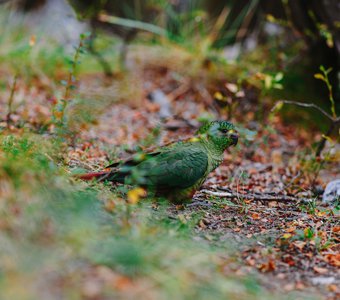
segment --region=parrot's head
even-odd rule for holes
[[[197,135],[204,136],[211,142],[220,149],[223,150],[227,149],[229,146],[236,145],[238,141],[238,135],[233,124],[226,121],[213,121],[202,126],[197,132]]]

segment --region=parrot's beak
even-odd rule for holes
[[[235,145],[236,146],[238,142],[238,138],[239,138],[238,134],[234,133],[233,132],[230,136],[231,140],[232,140],[232,144],[230,145]]]

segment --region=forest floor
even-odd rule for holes
[[[321,204],[320,196],[315,196],[312,186],[322,191],[326,183],[338,176],[337,149],[328,144],[324,152],[328,154],[326,162],[314,160],[310,142],[320,139],[321,135],[284,122],[278,114],[266,118],[265,124],[259,121],[252,107],[261,105],[248,87],[238,90],[239,103],[230,118],[241,130],[240,144],[226,152],[224,162],[208,179],[189,205],[176,205],[138,197],[134,204],[129,202],[129,191],[99,183],[84,183],[69,176],[76,171],[100,170],[111,161],[126,157],[137,150],[191,136],[197,128],[199,119],[226,118],[226,109],[217,106],[213,99],[205,97],[214,93],[215,85],[203,90],[200,84],[189,78],[176,79],[177,73],[165,67],[139,69],[140,74],[117,75],[111,79],[105,79],[101,74],[79,76],[79,100],[70,105],[69,112],[70,139],[59,142],[57,153],[50,154],[51,145],[38,146],[54,142],[53,127],[44,128],[51,116],[51,108],[55,100],[53,82],[35,78],[28,84],[19,78],[15,87],[14,108],[9,122],[2,121],[2,169],[1,194],[7,201],[2,214],[7,216],[1,221],[3,248],[10,252],[0,259],[4,274],[12,274],[1,282],[5,298],[14,295],[29,299],[33,295],[55,297],[69,295],[91,299],[104,299],[111,293],[122,298],[130,298],[138,294],[142,299],[159,299],[174,296],[186,299],[194,297],[203,298],[207,295],[222,299],[227,295],[239,299],[271,297],[286,299],[337,299],[340,294],[339,249],[340,233],[339,214],[337,208]],[[85,249],[104,230],[96,228],[87,241],[90,220],[84,217],[93,207],[83,207],[77,202],[70,211],[66,203],[68,218],[78,220],[68,224],[64,230],[75,233],[60,234],[58,222],[65,223],[64,219],[50,215],[44,210],[44,217],[39,217],[28,233],[22,228],[37,218],[28,208],[37,196],[32,187],[17,183],[17,168],[21,168],[24,178],[36,180],[38,189],[46,190],[60,201],[59,193],[64,194],[64,202],[74,198],[72,188],[85,196],[101,203],[100,211],[114,217],[108,221],[119,233],[110,232],[114,239],[119,238],[119,246],[99,240],[95,255],[81,252],[74,244]],[[44,262],[34,277],[33,290],[29,296],[13,287],[21,282],[27,284],[27,266],[15,267],[15,260],[27,246],[33,257],[52,246],[56,249],[65,249],[65,244],[73,249],[52,262]],[[32,143],[36,153],[43,153],[58,170],[47,171],[45,163],[33,170],[30,164],[19,165],[17,159],[31,161],[31,152],[25,145]],[[162,104],[150,100],[150,94],[157,90],[163,92],[168,102]],[[1,110],[6,111],[11,90],[9,85],[1,94]],[[235,84],[226,81],[220,84],[224,93],[232,93]],[[120,93],[124,85],[127,94],[118,102],[110,100],[110,95]],[[62,185],[41,176],[42,171],[63,181]],[[161,118],[162,109],[167,109],[169,114],[165,120]],[[17,238],[25,240],[24,244],[12,245]],[[83,258],[90,261],[89,265],[76,262]],[[135,76],[139,76],[138,87],[133,86]],[[109,245],[123,251],[117,254]],[[57,265],[61,262],[65,264],[62,271]],[[63,246],[59,245],[58,237],[63,241]],[[206,270],[206,263],[214,270]],[[147,253],[151,247],[158,249]]]

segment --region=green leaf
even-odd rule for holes
[[[272,79],[273,79],[270,75],[266,75],[264,80],[264,84],[266,89],[270,89],[272,86]]]
[[[334,142],[331,137],[327,136],[323,134],[322,133],[322,137],[328,141],[333,147],[334,143]]]
[[[224,98],[221,92],[218,91],[214,93],[214,98],[218,100],[222,100]]]
[[[67,64],[71,65],[75,62],[73,60],[69,58],[65,58]]]
[[[273,23],[276,21],[275,17],[273,15],[269,14],[267,14],[266,17],[267,21]]]
[[[304,234],[305,238],[312,239],[314,235],[314,233],[312,229],[308,227],[306,229],[305,227]]]
[[[325,81],[325,77],[320,73],[316,73],[315,75],[314,73],[314,78],[319,79]]]
[[[87,32],[80,34],[80,39],[82,39],[82,40],[90,37],[91,36],[91,32]]]
[[[79,53],[84,54],[86,54],[87,53],[85,48],[84,47],[80,47],[79,49]]]
[[[332,70],[331,66],[330,68],[328,68],[325,72],[327,76]]]
[[[278,89],[283,89],[283,85],[278,83],[275,83],[273,86],[273,88]]]
[[[280,72],[276,74],[274,79],[275,79],[276,82],[278,82],[282,80],[284,76],[285,75],[281,72]]]

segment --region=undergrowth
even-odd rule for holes
[[[223,262],[221,255],[226,255],[222,248],[214,249],[206,243],[192,240],[191,236],[197,220],[194,216],[169,218],[166,213],[167,204],[159,203],[156,210],[152,209],[153,204],[150,200],[132,206],[103,185],[88,186],[70,179],[63,167],[63,158],[59,153],[59,146],[33,135],[18,137],[9,135],[1,139],[0,175],[1,179],[1,200],[0,262],[1,272],[0,283],[2,299],[35,299],[50,295],[59,295],[63,298],[80,299],[86,291],[86,277],[103,269],[112,277],[129,282],[138,289],[152,287],[151,293],[157,298],[195,299],[204,299],[208,295],[221,299],[227,297],[241,299],[256,298],[263,299],[263,292],[254,279],[229,277],[218,269]],[[111,296],[118,295],[123,292],[120,287],[106,292]],[[131,213],[127,224],[124,219],[127,204],[131,206]],[[111,284],[99,275],[90,280],[100,280],[104,286]]]

